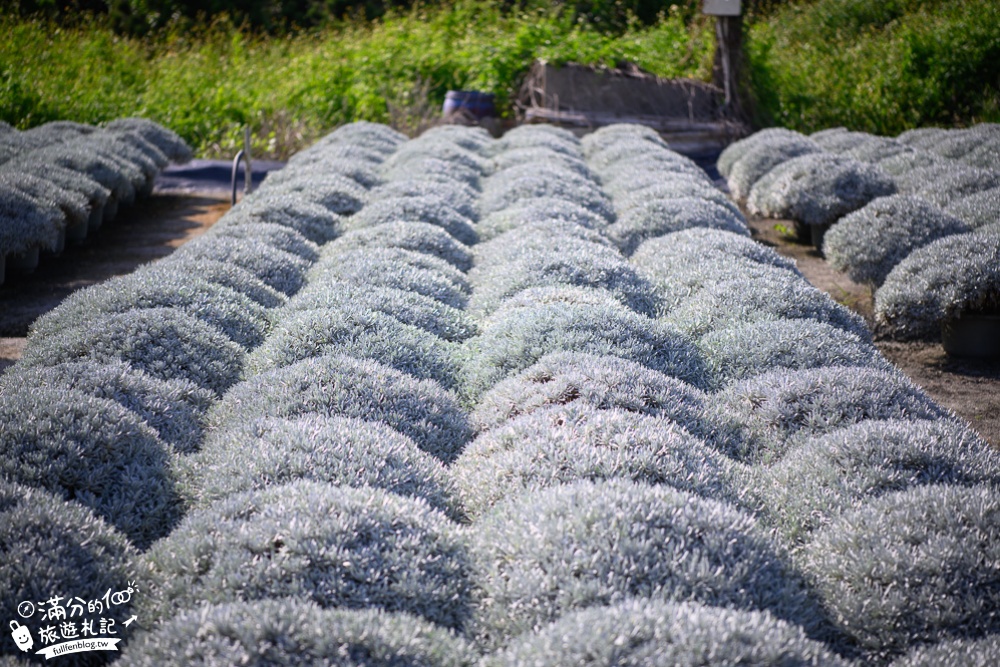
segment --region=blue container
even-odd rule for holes
[[[456,113],[463,112],[477,119],[493,116],[496,116],[493,94],[476,91],[447,91],[443,107],[443,115],[447,117]]]

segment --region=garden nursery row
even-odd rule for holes
[[[110,122],[103,128],[66,121],[56,121],[22,132],[0,121],[0,285],[7,271],[30,272],[38,265],[40,251],[61,253],[67,242],[82,242],[105,222],[115,218],[120,206],[130,206],[138,198],[152,194],[155,177],[171,162],[187,162],[192,156],[190,149],[175,133],[151,121],[138,118],[126,118]]]
[[[794,220],[822,251],[833,267],[874,290],[876,327],[880,332],[897,339],[932,339],[941,334],[941,325],[969,312],[996,312],[1000,307],[1000,150],[1000,124],[983,124],[960,130],[929,128],[910,130],[893,139],[834,127],[808,136],[782,128],[766,129],[730,146],[719,158],[719,170],[727,179],[732,196],[756,215]]]
[[[549,125],[522,125],[496,140],[480,129],[441,125],[411,140],[384,125],[357,123],[341,127],[297,155],[203,234],[165,258],[75,294],[33,324],[23,358],[0,378],[0,545],[0,607],[44,643],[70,640],[58,623],[42,641],[39,617],[21,614],[20,601],[42,601],[51,620],[54,595],[91,599],[127,589],[101,618],[119,621],[120,665],[893,665],[997,665],[1000,649],[1000,454],[880,356],[863,319],[809,284],[791,262],[752,240],[742,213],[694,162],[671,150],[655,132],[635,125],[612,125],[581,138]],[[63,664],[98,662],[119,654],[93,651],[59,657]],[[27,659],[6,632],[0,665]]]

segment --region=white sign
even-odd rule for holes
[[[707,15],[724,16],[739,16],[741,13],[741,4],[740,0],[703,0],[703,13]]]

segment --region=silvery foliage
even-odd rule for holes
[[[608,224],[607,219],[575,203],[556,197],[540,197],[526,199],[510,206],[501,211],[494,212],[482,218],[476,228],[481,245],[505,233],[532,223],[555,221],[567,222],[587,229],[598,230],[605,228]]]
[[[124,534],[140,549],[168,533],[180,515],[180,501],[170,475],[171,451],[137,415],[115,402],[68,389],[20,387],[15,390],[5,391],[0,400],[0,469],[4,481],[46,489],[63,500],[73,500],[90,509]]]
[[[274,308],[286,303],[287,297],[266,284],[249,271],[233,264],[214,260],[181,258],[171,255],[164,259],[138,267],[134,273],[151,277],[166,274],[180,273],[223,286],[245,295],[265,308]]]
[[[172,258],[197,261],[212,260],[234,264],[249,271],[267,285],[286,295],[295,294],[305,282],[305,274],[312,263],[291,253],[273,247],[262,241],[251,238],[238,238],[203,235],[184,244],[173,253]]]
[[[479,196],[478,192],[466,184],[456,181],[446,181],[415,178],[390,181],[373,189],[369,193],[369,201],[376,201],[401,197],[432,197],[442,200],[461,214],[471,220],[475,220],[477,216],[475,203]]]
[[[465,126],[453,124],[430,127],[420,135],[420,139],[442,139],[448,141],[468,150],[479,153],[487,151],[495,144],[495,140],[485,128],[473,126]]]
[[[684,382],[625,359],[569,351],[548,354],[522,372],[499,383],[483,395],[471,416],[472,422],[478,432],[498,427],[512,419],[555,405],[580,404],[601,409],[619,409],[634,413],[668,419],[697,436],[702,432],[701,415],[706,398],[703,392]]]
[[[767,320],[794,319],[811,319],[826,323],[857,335],[862,341],[870,342],[871,335],[862,317],[834,300],[828,295],[789,271],[774,269],[765,274],[749,269],[742,276],[706,284],[702,289],[669,311],[665,317],[666,322],[692,338],[698,338],[710,332],[742,324]]]
[[[92,150],[84,143],[75,141],[47,146],[31,153],[31,158],[40,162],[52,164],[84,173],[112,192],[117,201],[126,202],[134,200],[136,192],[125,165],[102,152]]]
[[[684,174],[673,174],[668,178],[662,179],[657,182],[622,193],[614,198],[614,207],[619,218],[632,210],[642,206],[652,200],[667,200],[685,197],[691,197],[709,201],[726,207],[738,213],[739,210],[722,191],[715,187],[705,178]]]
[[[288,166],[284,168],[289,171],[271,172],[258,190],[248,197],[248,203],[268,200],[273,201],[285,196],[292,196],[298,199],[301,203],[321,206],[330,213],[341,215],[350,215],[361,209],[369,197],[367,189],[350,178],[334,173],[317,172],[312,170],[297,170],[292,172]],[[310,211],[303,207],[302,213],[308,215]]]
[[[964,129],[952,129],[941,135],[941,139],[934,142],[930,149],[939,154],[949,158],[963,159],[976,148],[991,141],[995,142],[1000,136],[1000,125],[993,123],[980,123]]]
[[[517,227],[487,240],[482,241],[471,248],[474,255],[474,267],[470,272],[470,278],[475,281],[475,275],[485,275],[520,257],[523,252],[544,250],[556,248],[562,243],[595,245],[617,253],[615,245],[601,232],[558,217],[547,219],[541,217],[537,220],[526,220]]]
[[[129,642],[117,663],[123,667],[229,667],[236,664],[251,667],[312,667],[319,664],[349,667],[395,667],[399,665],[450,667],[472,667],[475,655],[467,643],[451,632],[410,614],[385,612],[378,609],[323,609],[311,601],[289,599],[265,600],[198,606],[170,618],[154,631],[137,633]]]
[[[617,304],[586,304],[550,302],[499,312],[483,324],[481,333],[463,342],[465,359],[461,391],[468,401],[474,404],[489,390],[502,380],[531,366],[547,353],[566,351],[621,357],[700,387],[704,386],[705,376],[694,348],[673,328]]]
[[[970,233],[941,238],[913,252],[890,272],[881,288],[875,293],[875,317],[877,326],[894,337],[902,339],[933,338],[940,334],[940,323],[958,317],[963,313],[994,308],[1000,303],[1000,226],[991,225]]]
[[[367,189],[380,185],[384,180],[381,174],[382,162],[376,163],[369,160],[360,160],[350,156],[352,145],[338,143],[320,151],[318,150],[310,156],[309,164],[293,165],[294,168],[277,171],[268,176],[268,180],[272,186],[280,183],[286,179],[293,179],[304,173],[310,173],[342,176]]]
[[[375,361],[354,359],[339,355],[312,358],[253,377],[234,386],[209,412],[209,423],[214,428],[223,428],[262,417],[290,418],[308,414],[349,417],[383,422],[414,440],[420,448],[447,463],[455,458],[472,435],[467,415],[459,406],[454,396],[435,381],[419,380]]]
[[[792,159],[806,155],[823,153],[822,149],[812,140],[804,137],[785,137],[762,143],[752,148],[734,164],[727,179],[727,184],[734,199],[740,202],[746,202],[758,181],[778,166]]]
[[[20,192],[34,199],[42,205],[52,209],[59,214],[60,228],[70,224],[86,223],[89,219],[90,209],[89,201],[80,193],[66,189],[49,180],[25,173],[2,169],[0,173],[0,191],[6,191],[11,190]]]
[[[438,460],[418,448],[413,440],[384,424],[355,418],[307,414],[291,418],[267,417],[213,431],[206,439],[200,451],[179,461],[177,475],[180,494],[194,507],[208,507],[233,494],[276,486],[302,479],[328,483],[339,486],[380,488],[402,496],[421,498],[431,506],[455,518],[462,516],[455,502],[455,486],[450,474]]]
[[[967,667],[990,667],[1000,663],[1000,634],[992,634],[979,639],[960,639],[942,642],[932,645],[919,646],[891,663],[891,667],[934,667],[947,664],[960,665]]]
[[[16,611],[20,601],[47,601],[59,590],[81,596],[122,590],[135,575],[127,566],[136,550],[122,535],[94,513],[77,502],[61,500],[47,491],[2,480],[0,484],[0,542],[4,547],[0,554],[0,610],[6,622],[21,618]],[[20,653],[7,630],[0,640],[0,652],[11,659],[10,665],[25,665],[14,658]],[[107,618],[114,618],[120,625],[128,616],[128,606],[113,607]],[[72,656],[63,656],[62,663],[71,664]]]
[[[397,248],[419,252],[441,258],[461,271],[467,271],[471,268],[473,261],[471,248],[453,237],[440,227],[424,222],[402,221],[382,223],[374,226],[350,231],[324,247],[323,252],[326,256],[370,247]]]
[[[96,132],[98,128],[92,125],[64,120],[57,120],[48,122],[20,132],[19,135],[26,141],[28,145],[37,148],[56,143],[60,143]]]
[[[190,609],[203,602],[216,603],[282,598],[311,600],[323,608],[362,609],[375,608],[409,612],[446,627],[461,629],[469,613],[470,567],[466,538],[456,524],[422,500],[407,498],[372,488],[337,487],[330,484],[305,480],[231,496],[187,515],[175,529],[136,560],[135,567],[143,573],[143,594],[137,597],[136,612],[151,628],[165,622],[180,609]]]
[[[834,623],[877,659],[897,655],[913,645],[962,638],[975,638],[1000,632],[1000,591],[997,587],[996,563],[1000,562],[1000,494],[994,485],[971,486],[927,485],[890,493],[848,512],[817,532],[801,552],[801,563]]]
[[[607,229],[607,234],[619,247],[626,256],[631,256],[643,242],[649,239],[692,228],[711,228],[749,236],[750,232],[742,214],[730,205],[725,205],[695,196],[664,199],[652,199],[629,210]]]
[[[386,181],[415,179],[416,178],[461,183],[478,191],[481,187],[482,173],[476,169],[457,162],[452,162],[444,158],[426,156],[426,157],[413,157],[402,163],[393,165],[388,168],[383,168],[383,175]]]
[[[379,166],[386,158],[385,148],[381,146],[367,147],[363,143],[347,142],[329,142],[318,144],[297,153],[289,159],[287,165],[296,172],[303,173],[322,169],[323,163],[332,160],[356,162],[372,170],[377,170]]]
[[[19,366],[0,377],[0,390],[15,391],[22,387],[34,387],[55,390],[75,390],[92,397],[111,400],[132,412],[157,433],[162,441],[178,452],[191,452],[198,448],[202,438],[205,415],[215,399],[212,393],[186,380],[160,380],[121,361],[101,363],[89,361],[63,363],[48,367],[23,368]]]
[[[115,140],[119,140],[129,145],[131,149],[139,151],[147,160],[152,162],[153,170],[146,172],[147,176],[154,178],[158,172],[170,164],[170,158],[154,144],[141,135],[133,132],[111,130],[104,132],[95,132],[94,136],[101,137],[109,133]],[[152,183],[147,183],[146,194],[150,194],[152,190]]]
[[[813,532],[828,525],[844,512],[858,508],[888,493],[930,484],[971,485],[985,482],[1000,483],[1000,455],[965,425],[952,420],[908,420],[867,420],[808,439],[772,467],[760,470],[757,482],[749,485],[750,493],[759,497],[763,513],[793,542],[807,542]]]
[[[472,527],[471,546],[480,593],[471,632],[486,647],[494,647],[526,632],[537,631],[567,613],[587,607],[618,604],[630,598],[643,597],[669,602],[693,601],[737,610],[767,610],[779,617],[802,625],[810,635],[820,632],[824,620],[777,543],[773,543],[752,517],[725,503],[664,486],[654,486],[623,480],[577,482],[532,492],[498,504]]]
[[[849,131],[844,128],[832,128],[827,130],[814,133],[810,136],[824,151],[835,154],[842,154],[881,138],[876,135],[864,132]]]
[[[341,253],[332,252],[322,258],[309,273],[309,281],[320,286],[331,281],[346,282],[359,286],[388,287],[412,291],[435,299],[445,304],[460,309],[464,308],[471,288],[465,274],[444,260],[424,253],[398,248],[368,247]]]
[[[971,228],[980,228],[1000,221],[1000,187],[996,187],[954,200],[944,207],[945,212],[962,220]],[[996,164],[1000,164],[999,159]]]
[[[889,371],[894,368],[871,343],[861,340],[854,334],[818,321],[806,319],[793,319],[756,322],[710,332],[699,340],[697,344],[711,380],[711,387],[718,390],[738,381],[754,377],[773,370],[801,370],[834,366],[855,366]]]
[[[920,171],[926,168],[948,165],[951,161],[928,151],[912,148],[908,151],[904,151],[882,160],[877,163],[881,170],[893,177],[899,191],[903,191],[902,185],[911,173]]]
[[[931,180],[920,183],[914,183],[916,194],[939,206],[944,207],[964,197],[1000,187],[1000,172],[990,169],[981,169],[965,166],[955,162],[955,168]]]
[[[655,259],[645,263],[655,263],[652,272],[644,272],[642,267],[637,267],[640,274],[649,279],[654,288],[657,300],[657,315],[663,316],[668,314],[679,305],[687,302],[707,288],[738,281],[764,283],[768,281],[785,279],[787,272],[780,268],[740,258],[719,254],[700,257],[694,256],[687,258],[688,263],[671,263],[665,259]],[[738,320],[723,326],[739,326]]]
[[[936,127],[922,127],[905,131],[897,136],[897,140],[912,146],[920,148],[924,148],[942,139],[946,136],[947,130]]]
[[[962,161],[970,166],[988,169],[996,169],[998,164],[1000,164],[1000,137],[993,137],[981,143],[981,144],[962,157]]]
[[[568,169],[549,166],[545,168],[534,165],[524,165],[527,169],[516,167],[502,171],[485,181],[479,208],[482,217],[518,204],[521,200],[548,197],[562,199],[580,206],[610,221],[615,217],[609,200],[596,183],[580,176]]]
[[[652,161],[647,155],[620,161],[613,167],[602,174],[602,183],[605,190],[609,195],[617,199],[638,191],[678,179],[702,181],[709,185],[713,185],[704,171],[691,161],[676,154],[663,152],[657,154],[660,158]]]
[[[246,356],[245,350],[215,327],[205,323],[179,309],[162,307],[138,309],[95,317],[72,329],[41,338],[34,336],[27,346],[19,363],[25,367],[52,366],[66,362],[88,360],[100,363],[123,361],[159,379],[166,380],[188,380],[200,387],[220,395],[237,380]]]
[[[487,657],[483,662],[484,667],[572,667],[582,665],[609,667],[616,665],[644,665],[650,667],[702,667],[707,664],[770,667],[781,665],[788,667],[848,667],[851,663],[834,654],[826,644],[809,639],[798,625],[775,618],[770,612],[726,609],[694,602],[670,603],[638,597],[607,607],[601,606],[570,613],[538,631],[517,638],[501,651]]]
[[[943,211],[923,198],[910,195],[896,195],[876,199],[860,209],[843,217],[824,235],[823,252],[834,269],[847,273],[853,281],[880,287],[892,268],[913,251],[941,237],[969,231],[969,227],[961,220]]]
[[[423,222],[440,227],[458,241],[467,245],[474,244],[478,240],[471,219],[461,214],[443,198],[428,195],[421,197],[399,197],[374,200],[353,216],[345,220],[345,230],[353,230],[367,228],[390,222]]]
[[[895,194],[896,186],[892,179],[878,167],[854,159],[820,152],[792,158],[776,166],[754,184],[747,200],[747,209],[754,214],[768,217],[791,219],[810,225],[830,224],[847,214],[865,205],[875,198]]]
[[[736,163],[754,149],[760,146],[775,144],[791,141],[800,141],[805,138],[810,138],[798,132],[784,128],[777,127],[764,129],[731,144],[724,149],[717,160],[716,167],[722,177],[728,180]]]
[[[463,508],[474,521],[503,499],[520,497],[530,491],[583,480],[627,479],[654,485],[665,485],[717,500],[735,501],[743,494],[742,467],[708,446],[671,420],[614,408],[599,409],[578,401],[567,405],[551,405],[514,418],[478,436],[449,468],[457,484]]]
[[[124,132],[138,134],[156,147],[174,163],[187,163],[193,156],[191,149],[181,137],[164,126],[147,119],[131,117],[113,120],[105,125],[106,129],[115,132]]]
[[[668,157],[676,160],[680,156],[658,142],[651,141],[645,137],[623,134],[617,141],[587,153],[587,163],[597,172],[602,175],[609,170],[614,168],[617,163],[624,161],[630,162],[638,158],[647,158],[654,161]]]
[[[793,371],[777,370],[734,383],[716,394],[707,402],[704,420],[714,427],[712,441],[735,459],[754,464],[774,464],[806,440],[865,420],[886,419],[912,420],[949,418],[950,414],[931,400],[924,392],[901,373],[871,368],[834,366]]]
[[[886,172],[892,174],[899,192],[905,194],[920,194],[922,189],[930,183],[966,172],[969,168],[953,160],[936,156],[932,161],[915,166],[899,173]],[[894,165],[895,158],[886,162]]]
[[[402,145],[390,156],[386,159],[382,166],[383,174],[387,176],[395,170],[410,165],[418,164],[428,157],[442,160],[475,173],[481,177],[488,175],[491,166],[488,158],[482,156],[476,151],[472,151],[442,137],[431,136],[426,138],[421,137],[409,141]]]
[[[406,135],[384,124],[365,121],[357,121],[339,127],[321,139],[318,143],[331,142],[350,142],[364,145],[383,144],[398,146],[409,139]]]
[[[27,252],[34,248],[55,249],[59,242],[60,230],[64,224],[63,215],[58,208],[44,203],[22,191],[13,188],[1,187],[0,192],[0,254],[19,254]]]
[[[211,326],[245,349],[252,349],[263,342],[270,325],[267,310],[244,295],[224,286],[177,272],[173,273],[161,272],[153,274],[143,272],[118,276],[84,289],[72,293],[55,308],[35,320],[31,326],[29,336],[32,341],[60,335],[73,329],[86,326],[97,317],[151,308],[174,308]]]
[[[292,191],[283,192],[280,188],[262,188],[237,204],[224,215],[225,220],[234,217],[238,219],[278,224],[295,230],[314,243],[323,244],[339,236],[343,231],[344,225],[343,218],[320,203],[313,203],[299,193]]]
[[[317,244],[307,239],[301,234],[293,229],[278,224],[248,220],[241,220],[235,217],[223,217],[205,233],[212,236],[223,236],[237,238],[253,238],[264,242],[276,248],[298,256],[310,262],[315,262],[319,257],[319,248]]]
[[[63,189],[80,194],[86,199],[93,215],[95,209],[103,208],[111,194],[110,190],[85,173],[50,163],[38,161],[30,155],[3,163],[1,169],[5,171],[20,172],[48,180]]]
[[[126,176],[131,182],[137,193],[148,190],[160,169],[154,160],[147,155],[143,150],[122,136],[107,132],[99,132],[72,140],[68,144],[79,144],[105,155],[122,166]]]
[[[617,144],[626,139],[633,140],[641,139],[650,142],[663,148],[669,148],[668,144],[656,131],[649,127],[637,124],[623,123],[618,123],[605,126],[587,134],[579,141],[584,155],[589,156]]]
[[[910,152],[915,149],[892,138],[872,135],[868,139],[849,149],[840,152],[841,155],[871,164],[878,164],[897,155]]]
[[[516,127],[508,131],[498,140],[492,144],[489,150],[494,156],[509,151],[525,148],[544,148],[572,156],[581,156],[581,147],[580,140],[569,131],[550,125],[532,125],[528,124]]]
[[[288,366],[303,359],[331,354],[338,354],[361,359],[372,359],[419,379],[434,380],[449,388],[454,387],[459,370],[456,345],[413,325],[405,324],[391,316],[356,304],[346,304],[337,308],[297,311],[280,321],[265,342],[248,355],[243,377],[250,377],[276,368]]]
[[[578,175],[591,181],[596,181],[597,177],[590,169],[576,150],[572,153],[561,152],[552,148],[532,146],[528,147],[511,149],[498,154],[492,160],[494,174],[512,168],[530,164],[536,165],[551,164],[559,168],[568,169]]]

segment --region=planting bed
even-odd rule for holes
[[[201,665],[326,663],[360,665],[875,664],[994,654],[1000,639],[1000,455],[960,418],[915,385],[874,347],[864,318],[812,284],[779,253],[750,239],[755,223],[719,195],[706,173],[645,128],[617,124],[582,138],[549,126],[521,126],[497,140],[478,129],[446,125],[411,140],[383,125],[358,123],[341,127],[296,157],[208,231],[128,279],[100,283],[63,304],[31,329],[23,355],[0,379],[0,460],[3,464],[2,524],[25,527],[2,538],[0,606],[13,619],[19,601],[134,580],[138,589],[129,608],[141,620],[124,634],[121,664]],[[839,157],[827,173],[861,175],[852,197],[879,192],[885,183]],[[840,211],[839,206],[798,199],[794,210]],[[824,179],[811,161],[788,178]],[[824,154],[820,140],[798,140],[808,157]],[[2,654],[20,655],[5,632]],[[69,369],[95,369],[84,383]],[[749,174],[774,158],[761,154]]]

